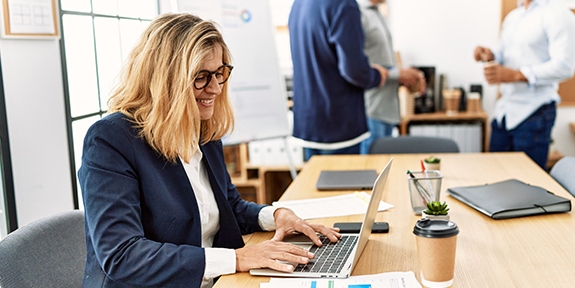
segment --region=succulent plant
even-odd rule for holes
[[[432,201],[427,203],[427,208],[424,212],[425,214],[430,215],[447,215],[449,210],[448,206],[446,202],[441,203],[440,201]]]
[[[431,156],[423,160],[427,163],[433,164],[440,163],[440,158],[437,158],[433,156]]]

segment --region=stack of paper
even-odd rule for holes
[[[307,288],[421,288],[421,287],[412,271],[406,272],[392,272],[370,275],[354,276],[344,279],[313,279],[291,278],[271,278],[269,283],[260,283],[260,288],[292,288],[296,287]]]
[[[354,192],[354,193],[337,196],[307,199],[276,202],[272,204],[275,207],[283,207],[291,209],[298,216],[303,219],[307,219],[333,217],[360,214],[365,214],[367,210],[367,206],[371,196],[365,192]],[[393,207],[394,206],[382,201],[381,200],[378,211],[383,211]]]

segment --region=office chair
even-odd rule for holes
[[[46,217],[19,228],[6,236],[0,243],[0,287],[5,288],[56,287],[81,287],[82,283],[86,257],[84,222],[84,212],[79,210],[73,210]]]
[[[551,169],[550,174],[556,181],[560,184],[570,193],[575,197],[575,180],[573,172],[575,171],[575,157],[569,156],[565,156],[560,159],[555,163]]]
[[[460,152],[458,145],[455,141],[447,138],[420,136],[400,136],[398,137],[385,137],[375,140],[370,147],[370,154],[393,154],[426,153],[456,153]]]

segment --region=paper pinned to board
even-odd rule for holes
[[[270,278],[270,282],[264,283],[260,283],[260,288],[291,288],[295,287],[308,288],[326,288],[330,287],[337,288],[420,288],[422,287],[411,270],[406,272],[389,272],[377,274],[357,276],[351,276],[345,279],[320,279],[284,278]]]
[[[277,202],[273,202],[273,207],[283,207],[291,209],[297,215],[303,219],[325,218],[330,217],[344,216],[360,214],[365,214],[367,210],[367,206],[371,196],[365,192],[353,192],[355,193],[346,194],[337,196],[285,201]],[[381,200],[377,211],[384,211],[394,207],[394,206]]]

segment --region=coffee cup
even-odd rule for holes
[[[453,115],[457,114],[459,110],[461,94],[461,90],[457,89],[446,89],[442,91],[442,93],[444,98],[445,110],[447,115]]]
[[[490,61],[484,62],[484,68],[492,66],[498,64],[496,61],[492,60]]]
[[[480,94],[477,92],[471,92],[468,94],[467,107],[467,111],[470,112],[479,112],[481,109],[480,98]]]
[[[453,221],[439,220],[422,219],[417,221],[412,232],[416,235],[416,240],[421,282],[423,286],[436,288],[443,287],[449,287],[453,285],[456,251],[457,236],[459,233],[459,228]]]

